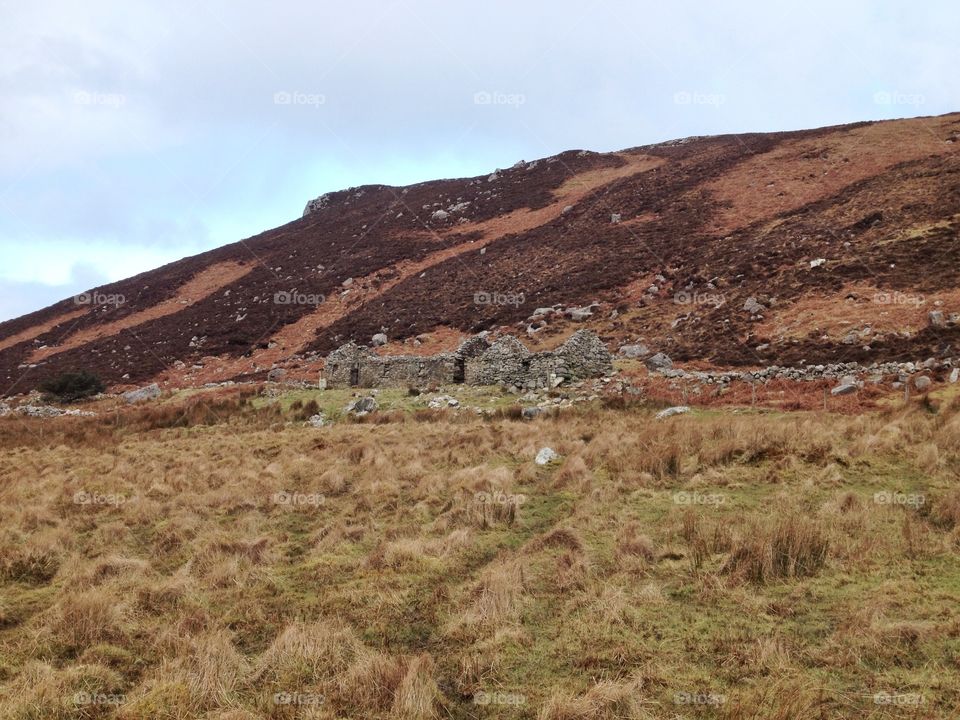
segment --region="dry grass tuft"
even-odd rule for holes
[[[649,563],[653,562],[655,558],[655,548],[651,539],[646,535],[641,533],[639,526],[636,522],[630,522],[622,527],[618,534],[616,542],[616,558],[621,561],[626,558],[640,558]]]
[[[282,687],[303,687],[317,681],[330,681],[347,670],[357,659],[362,649],[360,642],[350,628],[338,622],[321,620],[310,623],[296,622],[288,624],[256,661],[252,676],[254,680],[262,680],[275,683]]]
[[[623,684],[610,681],[602,681],[592,686],[585,694],[574,696],[561,692],[554,692],[538,715],[538,720],[639,720],[650,717],[642,705],[638,684],[634,683]]]
[[[378,652],[365,650],[359,656],[341,680],[339,690],[340,694],[366,711],[383,712],[390,710],[397,698],[397,692],[407,673],[407,664],[403,659]]]
[[[725,568],[731,574],[744,577],[751,582],[761,584],[777,579],[811,576],[818,572],[825,562],[829,545],[825,531],[820,522],[794,512],[788,512],[771,522],[756,525],[746,532],[733,549]]]
[[[53,635],[64,642],[70,649],[83,649],[97,643],[116,641],[123,637],[127,612],[125,607],[116,597],[101,590],[96,589],[67,596],[53,609],[50,628]]]
[[[428,720],[439,717],[439,706],[442,701],[442,696],[434,678],[435,670],[434,662],[429,655],[424,654],[416,657],[411,661],[397,691],[392,713],[397,717],[406,720]]]

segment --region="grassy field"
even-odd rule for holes
[[[960,715],[960,403],[948,400],[851,415],[721,408],[658,421],[644,404],[591,403],[524,423],[496,392],[477,390],[462,402],[499,410],[493,414],[415,409],[402,393],[380,395],[384,412],[319,428],[304,427],[304,405],[312,401],[334,418],[347,395],[304,390],[275,397],[198,393],[131,410],[101,406],[98,418],[0,419],[0,718],[143,718],[535,718],[542,720],[645,718],[811,719],[816,718],[954,718]],[[532,461],[540,448],[552,447],[562,458],[543,467]]]

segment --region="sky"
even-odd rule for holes
[[[571,149],[609,151],[693,135],[798,129],[858,121],[945,113],[960,110],[960,4],[953,0],[746,1],[540,0],[461,3],[444,0],[259,1],[235,0],[83,0],[0,0],[0,322],[72,295],[273,228],[300,216],[307,200],[329,191],[367,183],[404,184],[440,178],[472,176]]]

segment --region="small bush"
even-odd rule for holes
[[[105,390],[105,385],[98,377],[85,371],[75,372],[67,372],[43,382],[38,388],[44,393],[44,400],[70,403],[99,394]]]

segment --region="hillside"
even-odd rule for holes
[[[276,229],[92,291],[81,305],[73,298],[0,325],[0,395],[20,393],[65,370],[87,368],[119,387],[157,380],[171,387],[234,379],[260,379],[273,367],[284,367],[294,376],[314,377],[326,353],[349,339],[365,342],[381,331],[391,340],[380,352],[424,353],[451,347],[467,334],[483,330],[515,332],[532,347],[553,347],[577,327],[590,326],[614,349],[623,342],[641,342],[678,360],[718,366],[752,366],[837,361],[921,360],[954,352],[960,328],[928,326],[929,311],[960,312],[957,269],[960,264],[960,113],[940,117],[857,124],[796,132],[698,137],[604,154],[575,150],[474,178],[432,181],[407,187],[367,186],[335,192],[311,202],[304,216]],[[560,311],[529,321],[537,307],[577,308],[596,303],[578,322]]]

